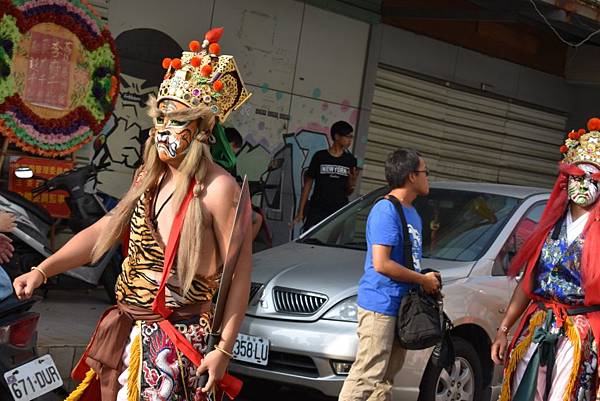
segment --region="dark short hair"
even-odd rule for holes
[[[348,122],[344,121],[336,121],[331,127],[330,132],[332,140],[336,141],[335,140],[336,135],[346,136],[351,134],[354,130],[352,126]]]
[[[226,127],[225,130],[225,134],[227,138],[228,142],[235,144],[236,148],[241,148],[243,144],[243,139],[241,135],[238,130],[232,127]]]
[[[410,173],[418,170],[420,162],[420,155],[415,149],[397,149],[397,150],[388,155],[385,165],[385,177],[390,189],[404,187],[406,179]]]

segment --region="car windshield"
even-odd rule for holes
[[[423,227],[423,257],[427,258],[460,261],[474,261],[483,255],[517,207],[520,201],[518,198],[487,193],[459,190],[432,188],[428,196],[417,198],[414,205],[422,219]],[[375,201],[387,192],[382,189],[373,192],[342,210],[299,240],[301,242],[329,246],[365,250],[367,246],[365,233],[367,217]]]

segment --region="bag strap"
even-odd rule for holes
[[[405,266],[411,270],[415,270],[414,267],[414,263],[412,253],[412,244],[409,233],[407,221],[405,216],[401,202],[393,195],[388,195],[382,199],[386,199],[394,205],[397,212],[400,218],[403,232],[403,249],[405,260]]]

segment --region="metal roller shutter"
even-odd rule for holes
[[[427,160],[433,179],[489,182],[547,187],[552,185],[556,174],[556,164],[559,159],[558,149],[565,136],[566,113],[547,111],[516,104],[507,99],[477,94],[450,85],[417,78],[389,67],[380,65],[377,72],[361,188],[362,194],[385,184],[384,173],[384,164],[387,154],[399,147],[411,147],[417,149]]]

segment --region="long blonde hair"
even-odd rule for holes
[[[190,144],[186,155],[178,168],[180,173],[175,184],[175,191],[173,199],[174,210],[178,210],[184,199],[192,180],[195,179],[194,196],[187,210],[182,228],[177,255],[177,276],[184,295],[188,292],[201,264],[200,255],[203,233],[203,216],[200,197],[209,165],[213,161],[208,143],[212,135],[211,128],[215,122],[215,118],[207,108],[199,122],[199,133]],[[97,261],[116,243],[121,239],[128,228],[136,205],[142,194],[149,189],[155,186],[161,175],[167,172],[167,165],[159,159],[155,144],[155,131],[151,130],[150,135],[144,146],[143,165],[139,174],[139,181],[133,185],[110,214],[110,220],[92,251],[92,260]]]

